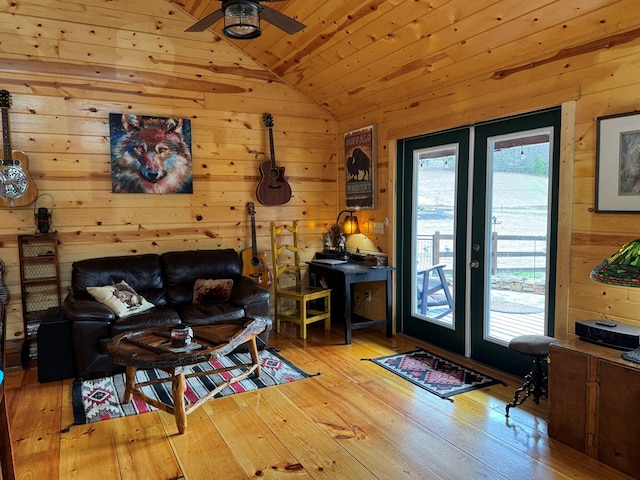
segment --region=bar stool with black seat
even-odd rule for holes
[[[509,417],[509,409],[521,405],[532,393],[535,404],[539,404],[539,400],[542,396],[547,397],[547,376],[543,369],[542,362],[547,360],[549,352],[549,345],[557,341],[555,338],[543,335],[521,335],[513,338],[509,344],[509,348],[519,353],[533,357],[533,368],[524,378],[524,382],[522,386],[516,390],[514,397],[511,403],[506,405],[506,416]]]

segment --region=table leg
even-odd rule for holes
[[[351,293],[351,284],[345,275],[345,283],[344,287],[345,295],[344,300],[345,298],[345,344],[351,344],[352,338],[352,316]]]
[[[132,366],[127,366],[125,372],[125,389],[122,401],[124,404],[129,403],[132,399],[134,389],[135,385],[135,377],[137,368]]]
[[[184,373],[181,370],[178,374],[174,372],[172,383],[172,389],[174,405],[174,415],[179,434],[183,434],[186,430],[187,424],[184,395],[186,388],[186,381]]]
[[[257,347],[256,337],[252,336],[248,343],[249,345],[249,350],[253,364],[258,366],[254,372],[255,379],[261,375],[261,369],[258,350]]]
[[[389,269],[385,283],[386,289],[386,320],[387,318],[386,333],[387,337],[391,338],[393,335],[393,330],[392,307],[392,294],[393,296],[392,287],[392,273]]]

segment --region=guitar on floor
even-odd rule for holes
[[[262,163],[259,168],[261,179],[257,187],[256,195],[261,204],[268,205],[281,205],[286,203],[291,199],[292,191],[290,186],[284,175],[284,167],[279,167],[276,165],[274,144],[273,137],[273,118],[271,114],[267,113],[263,115],[264,124],[269,129],[270,151],[270,160]]]
[[[252,244],[251,248],[246,249],[242,251],[242,259],[243,267],[242,274],[250,278],[267,289],[272,283],[271,273],[268,268],[265,254],[257,251],[255,219],[255,206],[253,202],[247,202],[248,212],[251,218],[251,228]]]
[[[0,90],[0,107],[2,111],[3,156],[0,162],[0,206],[12,208],[15,206],[23,206],[33,203],[37,197],[37,188],[34,182],[30,176],[27,169],[27,155],[22,151],[13,151],[11,147],[9,129],[8,111],[11,102],[10,93],[6,90]]]

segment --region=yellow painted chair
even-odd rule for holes
[[[298,221],[293,221],[292,225],[285,225],[276,226],[275,222],[271,222],[271,236],[275,307],[276,332],[280,331],[280,321],[289,321],[300,325],[300,338],[307,339],[307,325],[319,321],[324,321],[325,330],[330,330],[331,290],[302,285],[298,239],[299,230]]]

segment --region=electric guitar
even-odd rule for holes
[[[242,274],[250,278],[263,287],[269,287],[272,283],[271,273],[268,268],[265,254],[257,251],[255,219],[255,207],[253,202],[247,202],[248,212],[251,217],[251,225],[252,247],[242,251],[242,255],[243,269]]]
[[[37,188],[30,176],[27,170],[27,155],[22,151],[12,151],[10,140],[8,112],[11,103],[10,94],[7,90],[0,90],[0,107],[2,110],[3,156],[0,162],[0,206],[7,206],[12,209],[15,206],[23,206],[34,202],[37,197]]]
[[[286,203],[291,199],[292,191],[290,186],[284,175],[284,167],[280,167],[276,166],[275,157],[275,151],[273,137],[273,118],[271,114],[265,113],[263,117],[265,125],[269,130],[270,150],[270,160],[262,163],[259,168],[261,179],[257,187],[256,195],[261,204],[268,205],[281,205]]]

